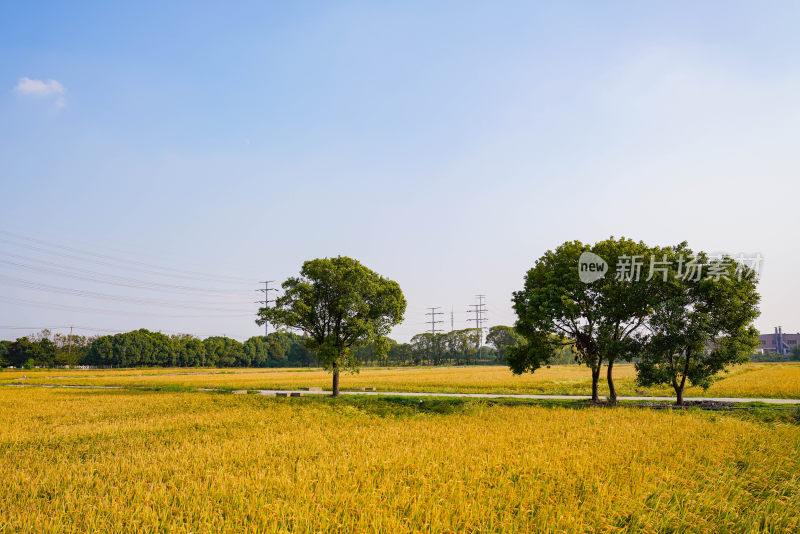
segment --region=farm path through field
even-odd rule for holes
[[[424,397],[477,398],[484,398],[491,399],[495,398],[533,400],[591,400],[589,395],[554,395],[540,394],[464,393],[410,392],[375,391],[340,391],[341,395]],[[685,402],[757,403],[792,405],[800,405],[800,399],[761,398],[721,397],[684,397]],[[282,389],[257,389],[255,390],[236,390],[232,393],[244,394],[250,392],[266,396],[275,396],[281,394],[320,395],[330,395],[330,391],[317,391]],[[32,387],[86,389],[137,389],[137,386],[66,385],[48,384],[4,384],[8,387]],[[626,401],[655,402],[674,401],[675,397],[661,396],[618,396],[617,401]],[[204,388],[197,388],[198,391],[211,392],[228,392],[230,389]]]
[[[480,393],[447,393],[413,392],[363,391],[340,391],[342,395],[396,396],[415,397],[444,397],[467,398],[502,398],[540,400],[591,400],[591,395],[558,395],[536,394],[502,394]],[[800,404],[800,399],[743,398],[711,397],[685,397],[684,400],[688,402],[694,401],[740,403],[761,402],[771,404]],[[330,395],[330,391],[282,390],[254,390],[263,395],[274,395],[278,393],[300,393],[304,395]],[[617,396],[618,401],[674,401],[675,397]]]

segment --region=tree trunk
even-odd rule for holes
[[[613,361],[609,361],[607,365],[607,379],[609,390],[608,402],[613,405],[617,403],[617,397],[612,373],[613,367]]]
[[[600,368],[599,365],[596,369],[592,369],[592,403],[600,403],[599,396],[599,382]]]
[[[339,376],[340,378],[338,366],[334,365],[333,370],[333,379],[332,392],[332,396],[336,397],[339,396],[340,391],[339,386]]]
[[[683,372],[679,386],[674,380],[674,388],[676,392],[676,404],[679,406],[684,406],[684,401],[683,394],[688,373],[691,355],[691,349],[687,349],[685,358]]]

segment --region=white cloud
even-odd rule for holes
[[[45,81],[23,77],[18,82],[14,90],[19,94],[42,97],[56,96],[55,105],[60,108],[66,106],[66,101],[65,96],[66,90],[62,84],[56,80],[50,79]]]

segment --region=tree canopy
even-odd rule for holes
[[[501,325],[489,327],[489,332],[486,339],[487,342],[495,347],[497,351],[497,361],[504,362],[508,349],[523,342],[524,338],[512,327]]]
[[[101,367],[281,367],[303,367],[316,366],[318,362],[315,354],[305,349],[303,337],[287,332],[274,332],[266,336],[254,336],[242,343],[234,339],[221,336],[210,337],[204,340],[185,334],[169,336],[144,329],[91,338],[75,335],[53,334],[47,330],[12,341],[0,341],[0,364],[21,367],[27,363],[39,367],[55,367],[83,365]]]
[[[731,364],[745,363],[759,344],[758,333],[751,323],[759,316],[758,308],[759,296],[756,290],[756,272],[745,266],[739,265],[726,255],[712,260],[704,253],[695,254],[683,243],[671,252],[670,266],[681,265],[681,257],[694,257],[715,276],[680,277],[671,267],[664,288],[664,297],[647,320],[648,334],[644,336],[640,359],[636,364],[638,384],[645,386],[661,384],[672,386],[676,394],[677,404],[682,405],[684,390],[687,380],[693,385],[708,388],[717,374]]]
[[[592,375],[592,400],[599,402],[599,377],[604,360],[607,365],[607,378],[610,391],[609,401],[615,402],[616,396],[613,380],[613,363],[621,359],[630,360],[635,354],[634,336],[641,327],[657,297],[656,287],[641,277],[628,276],[630,273],[608,273],[590,282],[583,281],[578,270],[583,253],[591,253],[611,264],[619,264],[626,258],[647,256],[654,251],[643,243],[624,238],[616,239],[612,238],[590,245],[577,241],[566,242],[553,251],[547,251],[526,274],[523,289],[513,294],[513,304],[518,317],[516,329],[526,341],[512,348],[508,355],[509,367],[516,373],[535,370],[551,361],[564,346],[573,346],[579,362],[590,368]]]
[[[316,353],[321,364],[333,373],[333,395],[339,395],[339,374],[341,370],[357,370],[360,363],[354,356],[353,347],[372,343],[380,357],[388,350],[388,335],[392,327],[402,321],[406,306],[406,302],[399,285],[367,268],[355,259],[340,256],[335,258],[322,258],[304,262],[299,277],[291,277],[282,284],[283,295],[277,298],[273,308],[264,307],[259,310],[257,323],[261,325],[268,322],[276,326],[299,330],[308,336],[307,347]]]
[[[508,364],[515,373],[532,372],[554,359],[560,348],[573,347],[578,361],[592,369],[592,401],[599,402],[598,385],[602,364],[606,364],[610,403],[616,401],[612,367],[616,361],[637,359],[640,384],[673,384],[680,404],[686,380],[706,388],[716,373],[729,365],[745,361],[759,343],[752,321],[758,316],[755,272],[727,257],[711,259],[704,253],[693,254],[685,242],[672,248],[649,247],[641,242],[610,238],[590,246],[577,241],[568,242],[544,254],[527,273],[523,289],[514,293],[514,308],[518,317],[516,328],[525,340],[509,349]],[[608,265],[614,265],[617,272],[606,271]]]

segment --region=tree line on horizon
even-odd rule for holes
[[[102,336],[67,335],[46,330],[12,341],[0,340],[0,366],[30,367],[183,367],[318,367],[320,363],[315,353],[307,349],[303,337],[292,333],[274,332],[266,336],[254,336],[243,342],[221,336],[202,339],[186,334],[168,336],[162,333],[139,329],[131,332]],[[485,346],[477,347],[477,330],[473,328],[441,333],[426,332],[413,336],[409,343],[399,343],[390,339],[386,357],[380,358],[372,344],[356,347],[353,352],[362,365],[419,366],[507,364],[507,354],[512,347],[524,342],[524,338],[512,326],[498,325],[490,327]],[[569,344],[563,344],[548,363],[556,365],[576,364],[576,353]],[[800,347],[795,347],[786,358],[770,353],[750,356],[752,362],[800,361]],[[96,341],[98,346],[92,352],[92,346]]]
[[[285,332],[275,332],[265,336],[254,336],[243,342],[228,337],[216,336],[201,339],[185,334],[168,336],[163,333],[140,329],[128,332],[109,335],[89,337],[74,335],[53,334],[45,330],[36,335],[19,338],[15,341],[0,341],[0,364],[18,367],[72,367],[76,366],[107,367],[306,367],[319,365],[316,356],[306,349],[301,336]]]
[[[171,335],[141,329],[128,332],[101,336],[67,335],[46,330],[11,341],[0,341],[0,366],[53,368],[82,366],[97,367],[250,367],[259,368],[282,367],[318,367],[320,363],[316,353],[306,347],[307,338],[294,333],[277,331],[265,336],[254,336],[243,342],[223,336],[215,336],[204,339],[185,334]],[[400,343],[391,339],[387,340],[388,347],[384,356],[379,355],[373,342],[354,347],[354,357],[363,365],[417,366],[502,364],[509,347],[520,340],[512,326],[491,326],[485,345],[478,347],[477,329],[456,330],[445,333],[422,333],[414,336],[409,343]],[[558,363],[572,363],[573,355],[566,350]]]

